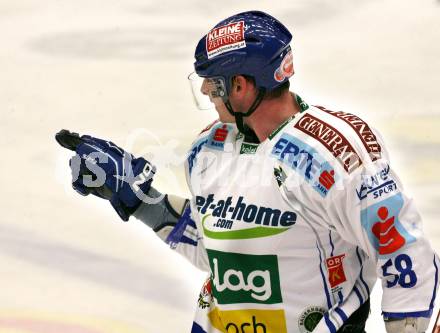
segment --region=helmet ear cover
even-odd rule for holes
[[[218,77],[213,77],[205,78],[203,83],[207,92],[211,98],[221,98],[224,102],[227,100],[228,96],[227,86],[226,81],[224,77],[216,76]]]
[[[221,98],[224,103],[226,103],[233,88],[236,83],[237,76],[243,76],[246,80],[246,81],[250,83],[255,87],[255,91],[258,92],[254,78],[250,76],[246,75],[237,74],[227,79],[224,77],[219,76],[203,78],[203,89],[207,95],[209,95],[212,99],[217,98]]]

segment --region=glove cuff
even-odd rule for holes
[[[120,217],[124,222],[127,222],[132,214],[138,209],[141,203],[140,199],[139,202],[135,205],[133,207],[129,207],[127,206],[122,202],[117,194],[114,194],[110,200],[110,202],[112,206]]]

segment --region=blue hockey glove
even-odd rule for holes
[[[111,204],[123,221],[128,221],[129,218],[139,206],[142,201],[148,202],[149,198],[147,194],[151,186],[152,180],[156,170],[155,167],[142,157],[136,158],[111,142],[85,135],[80,136],[76,133],[72,133],[67,130],[60,130],[55,137],[58,143],[65,148],[75,151],[76,155],[71,158],[70,165],[72,172],[72,186],[76,191],[82,195],[92,194],[105,199],[109,200]]]

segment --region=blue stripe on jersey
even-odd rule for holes
[[[435,269],[435,281],[433,293],[432,298],[430,304],[430,309],[433,309],[434,305],[434,301],[436,297],[436,293],[438,281],[438,268],[436,264],[436,256],[434,253],[434,259],[433,261]]]
[[[359,300],[361,306],[364,302],[363,298],[361,294],[356,286],[354,286],[353,290],[354,290]]]
[[[196,229],[196,223],[192,220],[191,215],[191,210],[189,204],[184,211],[182,215],[173,229],[170,233],[165,241],[171,248],[175,249],[180,242],[196,246],[197,242],[183,235],[185,231],[188,227]]]
[[[197,246],[198,242],[191,239],[186,236],[182,236],[180,239],[180,243],[183,243],[195,246]]]
[[[329,231],[329,235],[330,243],[332,248],[331,253],[331,257],[333,257],[334,251],[334,245],[332,240],[331,231],[330,229]]]
[[[348,317],[343,310],[338,307],[333,310],[340,316],[343,322],[347,321]]]
[[[192,145],[192,147],[188,153],[187,158],[188,168],[189,174],[191,177],[191,174],[194,164],[196,158],[198,154],[201,150],[204,145],[208,143],[208,139],[205,137],[200,139],[197,142]]]
[[[408,312],[397,313],[389,312],[382,312],[382,314],[384,317],[393,318],[398,318],[417,317],[431,317],[433,310],[431,309],[426,311]]]
[[[193,227],[195,229],[196,229],[196,225],[194,221],[190,218],[189,217],[189,222],[188,220],[187,225]]]
[[[336,333],[336,331],[337,331],[335,326],[334,325],[330,320],[328,313],[325,313],[324,316],[325,322],[331,333]]]
[[[342,291],[338,291],[339,303],[343,303],[344,299],[343,296]]]
[[[326,282],[325,276],[322,269],[322,261],[321,252],[318,246],[318,244],[316,244],[316,246],[319,252],[319,256],[320,262],[319,267],[320,271],[323,281],[323,283],[327,300],[328,308],[330,309],[332,306],[331,299],[330,301],[330,296]]]
[[[193,327],[192,325],[191,333],[207,333],[202,327],[195,322],[193,322]]]
[[[356,251],[357,255],[360,265],[361,269],[360,274],[360,279],[364,286],[366,290],[368,295],[370,295],[370,291],[368,286],[364,280],[363,277],[363,264],[362,260],[360,256],[359,249],[358,245],[356,248]]]

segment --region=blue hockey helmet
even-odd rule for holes
[[[290,78],[293,74],[293,59],[290,45],[292,35],[283,24],[273,17],[261,11],[247,11],[232,16],[220,22],[201,39],[196,47],[194,68],[198,76],[204,78],[221,78],[223,82],[225,91],[220,93],[221,97],[226,98],[230,91],[232,78],[236,75],[244,75],[252,77],[255,81],[257,88],[269,91],[274,89]]]

